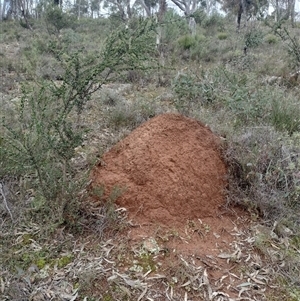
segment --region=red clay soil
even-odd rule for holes
[[[169,256],[164,256],[160,253],[156,259],[160,261],[162,273],[166,273],[171,268],[177,269],[181,262],[181,256],[190,256],[199,263],[204,265],[207,270],[212,281],[222,280],[226,274],[224,285],[233,285],[235,281],[228,277],[228,273],[236,268],[235,263],[218,257],[221,253],[232,254],[238,245],[236,241],[240,234],[239,229],[249,225],[250,221],[245,213],[237,208],[230,208],[224,211],[225,189],[227,184],[226,177],[226,168],[219,151],[221,141],[205,125],[193,119],[174,114],[163,114],[152,119],[140,126],[106,153],[92,174],[92,187],[105,187],[106,195],[116,186],[126,189],[116,201],[119,206],[126,208],[129,218],[132,222],[132,226],[120,234],[118,240],[127,239],[127,243],[131,246],[139,248],[141,243],[146,244],[148,239],[155,238],[161,250],[170,250]],[[229,295],[237,297],[238,291],[226,290]]]
[[[106,192],[112,191],[113,187],[117,186],[124,190],[123,194],[116,201],[119,206],[126,208],[130,219],[136,224],[145,225],[153,224],[179,227],[186,225],[186,221],[211,217],[216,217],[218,209],[224,202],[224,189],[226,185],[226,168],[220,156],[219,149],[219,139],[204,125],[196,120],[175,114],[162,114],[150,120],[139,127],[105,154],[92,175],[93,187],[104,186]]]

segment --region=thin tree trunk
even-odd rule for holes
[[[80,19],[81,11],[81,0],[78,0],[78,21]]]
[[[239,7],[237,19],[237,28],[238,32],[240,30],[241,20],[242,15],[243,11],[242,1],[244,0],[240,0],[239,5]]]
[[[276,0],[275,15],[275,22],[278,22],[279,20],[279,0]]]
[[[296,1],[294,0],[289,0],[291,1],[290,10],[290,14],[292,27],[296,26],[295,25],[295,5]]]
[[[189,28],[193,37],[194,36],[196,35],[196,23],[194,18],[192,17],[190,17],[189,20]]]
[[[244,12],[245,20],[245,26],[247,26],[247,10],[246,1],[245,0],[241,0],[242,10],[243,14]]]
[[[149,7],[145,4],[144,0],[141,0],[141,4],[143,7],[146,13],[147,17],[150,17],[151,15],[151,11]]]
[[[3,0],[3,5],[1,5],[1,19],[2,21],[5,17],[5,12],[6,2],[7,1]]]

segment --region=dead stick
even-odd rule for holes
[[[1,194],[3,198],[3,200],[5,207],[7,210],[10,216],[12,221],[13,221],[13,217],[11,212],[8,206],[7,201],[5,195],[3,191],[3,186],[1,182],[0,184],[0,188]]]

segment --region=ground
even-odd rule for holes
[[[95,117],[106,113],[102,106],[100,112],[96,96],[85,113],[83,121],[93,126],[82,147],[78,148],[73,163],[78,165],[78,173],[85,166],[89,152],[99,152],[99,141],[106,150],[97,163],[91,175],[89,207],[88,212],[96,221],[90,228],[76,234],[62,227],[55,230],[44,243],[36,239],[40,230],[36,224],[29,224],[13,233],[8,233],[15,241],[14,256],[22,255],[22,260],[29,263],[26,269],[16,266],[16,276],[4,270],[0,277],[3,300],[78,300],[224,300],[297,300],[282,294],[276,275],[276,264],[285,264],[285,258],[279,258],[278,251],[287,245],[286,237],[276,237],[275,233],[262,225],[255,213],[227,205],[227,169],[221,154],[223,138],[217,136],[204,124],[176,113],[159,114],[132,131],[117,131],[119,136],[104,127],[100,130]],[[134,92],[130,86],[125,89],[129,100]],[[121,89],[120,95],[126,93]]]

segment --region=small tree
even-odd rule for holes
[[[36,199],[42,199],[42,209],[50,211],[59,208],[63,214],[67,208],[76,209],[78,192],[81,187],[76,179],[76,174],[70,159],[74,156],[76,146],[81,144],[85,130],[78,126],[80,122],[80,117],[93,93],[101,88],[104,83],[118,80],[126,70],[145,70],[150,68],[149,61],[155,48],[154,46],[155,40],[154,26],[151,20],[141,21],[134,30],[124,28],[116,31],[107,38],[104,49],[96,56],[85,55],[84,49],[73,51],[71,46],[63,43],[55,35],[48,45],[48,51],[61,65],[64,71],[62,79],[59,83],[37,79],[35,84],[23,85],[22,96],[15,124],[11,124],[9,120],[4,122],[3,140],[0,146],[1,161],[0,166],[0,177],[11,176],[23,177],[30,175],[32,188],[35,192]],[[66,215],[61,216],[57,215],[58,222],[66,222]]]
[[[60,7],[52,5],[48,5],[45,10],[44,19],[49,34],[52,34],[59,35],[61,30],[72,26],[75,24],[75,20],[74,16],[72,16],[62,11]]]

